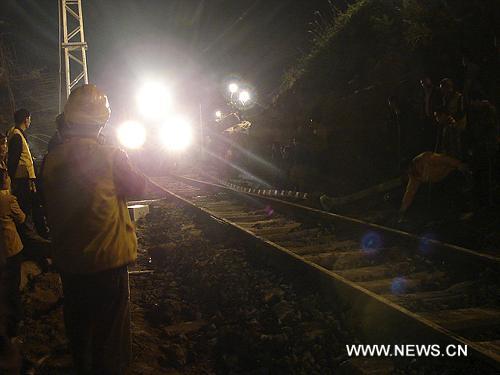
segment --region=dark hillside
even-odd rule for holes
[[[419,95],[419,79],[429,75],[436,85],[442,77],[451,77],[460,91],[463,85],[464,71],[461,58],[465,53],[480,69],[478,80],[491,100],[498,105],[500,99],[498,46],[500,2],[484,0],[473,1],[419,0],[360,0],[352,3],[344,13],[333,9],[331,15],[318,15],[318,22],[312,32],[314,37],[311,50],[284,74],[283,83],[272,107],[261,115],[255,123],[253,137],[260,144],[279,140],[286,143],[291,137],[304,137],[299,129],[312,122],[323,144],[315,152],[320,162],[308,169],[314,176],[314,186],[340,193],[344,193],[366,187],[398,174],[398,167],[394,157],[394,147],[387,125],[388,111],[387,98],[392,95],[398,98],[410,140],[419,137],[415,130],[420,120],[421,102]],[[404,147],[413,148],[409,141]]]

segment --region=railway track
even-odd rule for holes
[[[468,357],[496,370],[500,369],[500,291],[498,275],[500,258],[413,235],[393,229],[267,197],[242,192],[204,181],[171,176],[151,179],[154,186],[196,211],[216,220],[254,244],[254,248],[262,250],[270,260],[300,272],[309,273],[323,293],[335,293],[345,302],[347,314],[367,343],[413,343],[467,345]]]

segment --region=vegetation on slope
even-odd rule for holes
[[[498,103],[499,74],[497,45],[499,10],[498,2],[487,0],[468,1],[464,0],[358,0],[350,4],[344,12],[333,7],[330,15],[317,14],[318,20],[311,31],[313,37],[311,50],[297,61],[284,75],[282,85],[272,107],[257,121],[254,136],[261,139],[286,141],[297,129],[312,120],[324,128],[327,140],[328,166],[318,173],[327,187],[339,191],[347,191],[376,183],[395,174],[386,127],[388,111],[386,102],[388,96],[395,95],[400,98],[410,123],[419,121],[420,102],[418,80],[428,75],[437,83],[442,77],[451,77],[461,88],[463,77],[462,55],[466,53],[480,66],[483,85],[494,101]]]

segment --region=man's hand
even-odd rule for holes
[[[31,179],[29,181],[29,188],[32,193],[36,193],[36,187],[35,180]]]
[[[448,115],[447,121],[448,125],[454,127],[452,126],[456,126],[456,121],[454,117],[450,115],[449,117]]]

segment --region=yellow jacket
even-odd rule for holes
[[[24,222],[25,218],[25,215],[17,203],[16,197],[10,194],[9,190],[0,190],[0,251],[4,253],[6,258],[11,257],[19,253],[24,248],[16,228],[16,223],[20,224]]]
[[[87,138],[70,138],[51,150],[45,158],[42,173],[43,190],[48,222],[51,231],[55,265],[63,272],[79,274],[91,273],[119,267],[135,261],[137,252],[137,242],[134,228],[127,209],[125,197],[131,194],[140,194],[145,188],[145,178],[133,170],[125,153],[117,148],[98,144],[96,140]]]
[[[17,168],[13,177],[16,178],[28,178],[32,179],[36,178],[33,162],[33,159],[27,142],[24,136],[18,128],[14,127],[9,130],[7,134],[9,142],[14,135],[18,135],[21,137],[22,145],[22,149]]]
[[[464,170],[465,165],[457,159],[443,154],[428,152],[424,152],[415,157],[410,164],[408,175],[409,178],[403,198],[400,210],[402,212],[406,211],[412,203],[419,188],[422,183],[436,183],[441,181],[447,177],[452,172],[456,170]]]

